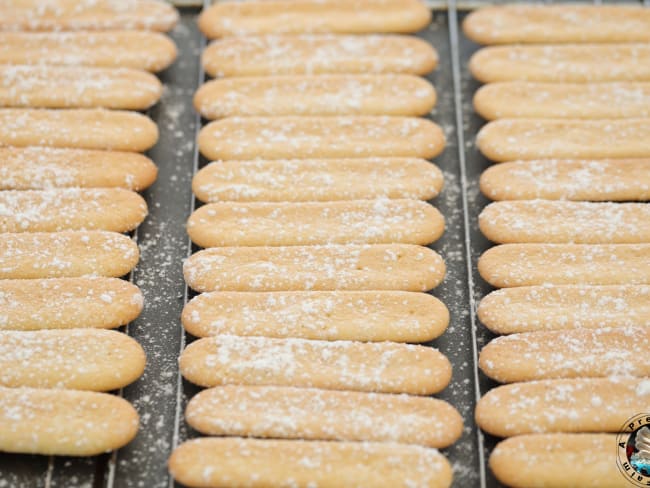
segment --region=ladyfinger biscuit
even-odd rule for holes
[[[0,191],[0,232],[52,232],[64,230],[105,230],[117,232],[126,232],[134,229],[143,221],[147,214],[147,204],[138,193],[119,188],[91,189],[66,188],[62,189],[18,191]]]
[[[412,75],[335,75],[297,76],[286,76],[229,78],[210,81],[199,88],[194,98],[194,107],[205,118],[214,119],[232,116],[268,116],[301,115],[321,116],[328,115],[395,115],[412,116],[425,115],[433,109],[436,101],[436,91],[428,81]]]
[[[412,117],[365,116],[345,117],[312,117],[287,116],[283,117],[234,117],[211,122],[201,129],[198,138],[199,149],[205,157],[216,160],[276,159],[382,157],[413,157],[427,159],[435,157],[442,152],[445,146],[445,137],[440,127],[429,120]]]
[[[239,486],[258,488],[270,486],[279,487],[291,486],[301,488],[316,486],[326,488],[344,487],[357,488],[404,488],[413,486],[435,488],[448,488],[452,481],[452,470],[447,460],[435,449],[392,443],[327,442],[291,440],[265,440],[234,438],[202,438],[188,441],[176,448],[169,460],[169,470],[176,480],[186,486],[220,488]]]
[[[146,189],[155,181],[158,171],[156,165],[148,158],[141,154],[130,152],[88,150],[80,149],[36,147],[0,147],[0,190],[19,190],[61,188],[67,187],[96,188],[122,187],[130,190],[139,191]]]
[[[431,21],[431,12],[420,0],[321,0],[260,0],[245,2],[229,1],[216,3],[202,12],[198,19],[199,29],[210,39],[222,37],[265,34],[338,33],[360,34],[383,33],[409,33],[418,31],[426,27]]]
[[[650,242],[650,205],[645,203],[575,202],[542,200],[496,201],[485,207],[479,216],[479,226],[482,233],[493,242],[502,243],[523,243],[527,242],[552,243],[576,243],[591,244],[644,243]]]
[[[50,32],[46,33],[0,32],[0,63],[16,65],[59,65],[75,67],[82,66],[89,66],[111,68],[127,68],[142,69],[154,72],[161,71],[170,65],[176,57],[177,49],[172,40],[164,35],[156,32],[118,31],[94,32]]]
[[[505,439],[495,447],[489,459],[489,466],[499,481],[505,485],[515,488],[558,488],[570,486],[583,486],[587,472],[588,486],[595,488],[628,488],[631,484],[621,473],[617,467],[615,458],[616,436],[612,434],[532,434]]]
[[[151,148],[158,141],[158,130],[156,124],[147,116],[133,112],[98,109],[70,109],[66,110],[44,109],[5,109],[0,109],[0,146],[44,146],[143,152]]]
[[[178,13],[171,4],[162,1],[146,0],[50,0],[45,4],[37,0],[5,0],[0,15],[0,30],[54,31],[83,30],[140,29],[158,31],[170,31],[178,21]]]
[[[555,158],[583,159],[630,158],[646,158],[650,156],[650,140],[646,137],[650,127],[650,118],[635,119],[584,120],[572,119],[503,119],[490,122],[479,131],[476,141],[478,148],[486,157],[495,161],[504,161]]]
[[[138,287],[124,280],[115,278],[93,277],[78,277],[23,280],[0,280],[0,330],[17,330],[21,331],[47,329],[100,328],[115,328],[129,323],[139,315],[143,306],[143,296]]]
[[[597,377],[606,377],[615,375],[650,376],[650,361],[645,353],[650,347],[650,329],[640,326],[596,329],[581,329],[531,332],[500,337],[495,338],[482,349],[479,359],[479,366],[488,377],[503,383],[560,378]]]
[[[635,83],[631,82],[615,83],[541,83],[515,81],[491,83],[483,86],[475,93],[473,101],[476,112],[484,118],[490,120],[502,118],[563,118],[586,119],[643,118],[650,117],[650,83]]]
[[[120,448],[130,442],[137,433],[139,421],[138,415],[130,403],[119,397],[103,393],[56,389],[10,388],[0,387],[0,430],[3,434],[0,438],[0,451],[33,454],[75,456],[92,456]]]
[[[214,77],[288,75],[293,75],[401,73],[423,75],[434,70],[438,62],[438,55],[432,46],[423,40],[411,36],[377,35],[360,36],[342,35],[277,35],[275,36],[249,36],[228,38],[211,43],[202,53],[202,62],[206,73]]]
[[[393,199],[408,198],[427,200],[435,198],[441,191],[443,184],[443,175],[437,166],[422,159],[410,158],[361,158],[357,159],[326,159],[242,161],[221,161],[212,163],[201,169],[195,176],[192,183],[193,190],[198,199],[205,202],[228,201],[262,201],[271,202],[294,201],[326,201],[371,199],[384,197]]]
[[[434,398],[344,391],[333,391],[308,388],[257,386],[231,386],[212,387],[199,393],[188,404],[185,414],[189,426],[206,435],[274,438],[281,439],[330,440],[394,442],[440,448],[449,446],[460,437],[464,425],[460,415],[449,403]]]
[[[435,297],[422,293],[394,291],[335,291],[330,292],[216,292],[199,294],[185,306],[181,319],[186,330],[194,336],[203,337],[225,334],[282,338],[296,337],[306,339],[411,342],[425,342],[440,336],[449,324],[449,313],[445,305]]]
[[[491,390],[481,398],[477,404],[475,415],[477,424],[488,433],[501,437],[533,433],[574,432],[618,432],[627,419],[650,408],[650,379],[625,377],[600,378],[559,379],[527,382],[500,386]]]
[[[564,285],[560,286],[540,286],[509,288],[494,291],[482,299],[477,310],[480,321],[492,331],[498,334],[506,334],[544,330],[561,330],[585,328],[592,329],[611,327],[650,326],[650,286],[637,285],[586,286],[582,285]]]
[[[448,385],[451,378],[451,366],[448,359],[436,349],[429,347],[386,342],[372,343],[345,341],[321,341],[290,338],[284,339],[221,335],[200,339],[190,344],[180,356],[179,365],[183,377],[194,384],[205,387],[234,385],[286,386],[387,393],[406,393],[416,395],[429,395],[441,391]]]
[[[472,40],[481,44],[559,43],[600,42],[606,43],[621,42],[650,42],[650,12],[641,6],[627,5],[513,5],[488,6],[474,11],[468,15],[463,23],[463,31]]]
[[[309,202],[287,203],[260,202],[248,203],[224,202],[208,204],[201,207],[190,216],[187,223],[187,230],[193,242],[202,247],[237,246],[288,246],[295,245],[407,243],[425,245],[434,242],[443,234],[445,225],[444,218],[439,211],[427,203],[417,200],[398,200],[380,199],[331,202]]]
[[[469,67],[471,74],[478,80],[484,83],[507,81],[558,82],[578,83],[597,82],[650,81],[650,43],[630,44],[579,44],[530,46],[520,45],[487,47],[477,51],[470,60]]]
[[[141,347],[135,340],[120,332],[108,330],[88,329],[73,329],[69,330],[0,331],[0,385],[8,387],[60,388],[99,391],[107,391],[119,389],[133,382],[142,375],[145,365],[145,354]]]
[[[71,108],[98,108],[144,110],[156,103],[162,94],[162,85],[156,76],[144,71],[124,68],[116,69],[83,67],[18,65],[20,66],[0,66],[0,107]]]
[[[582,244],[504,244],[490,249],[481,256],[478,263],[478,269],[482,278],[495,287],[509,287],[553,284],[558,285],[570,284],[581,285],[642,285],[650,284],[650,244],[586,245]]]
[[[427,291],[437,286],[445,276],[445,265],[441,257],[431,249],[415,245],[399,244],[379,245],[342,245],[274,247],[240,247],[212,248],[195,253],[184,264],[183,270],[186,283],[196,291],[286,291],[375,290]],[[648,272],[650,284],[650,268]]]
[[[126,275],[135,267],[139,258],[139,247],[128,237],[118,233],[102,231],[64,231],[53,233],[10,233],[0,234],[0,279],[20,279],[74,277],[89,275],[116,277]]]
[[[480,179],[480,188],[484,195],[493,200],[529,200],[538,198],[551,200],[642,201],[650,200],[650,159],[619,159],[617,160],[540,160],[508,162],[492,166],[483,172]]]

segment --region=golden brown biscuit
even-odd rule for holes
[[[575,202],[542,200],[497,201],[485,207],[479,216],[479,227],[484,236],[496,243],[572,243],[597,244],[650,243],[650,204],[642,203]]]
[[[291,337],[308,339],[411,342],[425,342],[440,336],[449,324],[449,312],[441,301],[429,294],[397,291],[342,291],[322,292],[221,292],[203,293],[190,300],[184,308],[181,319],[184,327],[192,336],[203,337],[225,334],[285,338]]]
[[[202,61],[205,72],[214,77],[285,75],[400,73],[424,75],[432,71],[438,64],[438,54],[429,43],[411,36],[370,35],[366,36],[334,35],[277,35],[275,36],[250,36],[229,38],[213,42],[202,53]]]
[[[490,120],[502,118],[563,118],[586,119],[643,118],[650,117],[650,83],[617,82],[613,83],[541,83],[515,81],[491,83],[483,86],[475,93],[473,102],[476,112],[484,118]]]
[[[231,1],[219,2],[204,10],[197,21],[201,30],[208,38],[265,34],[336,33],[364,34],[381,33],[409,33],[418,31],[426,27],[431,21],[431,12],[421,1],[417,0],[260,0],[244,2]]]
[[[82,67],[17,65],[19,66],[0,66],[0,107],[47,108],[98,108],[144,110],[156,103],[162,94],[162,86],[157,77],[145,71],[123,68],[117,69]]]
[[[598,42],[610,43],[617,42],[650,42],[650,11],[639,5],[517,5],[512,4],[481,7],[469,14],[463,22],[463,31],[472,40],[481,44],[559,43]]]
[[[499,334],[505,334],[543,330],[561,330],[586,328],[593,329],[610,327],[650,326],[650,286],[638,285],[621,285],[599,286],[572,285],[552,286],[546,285],[503,289],[494,291],[483,298],[478,307],[478,316],[482,323],[492,331]]]
[[[0,331],[0,385],[8,387],[58,388],[100,391],[116,390],[130,384],[142,375],[145,365],[145,355],[143,349],[135,340],[120,332],[108,330],[88,329],[70,329],[64,330],[12,331]]]
[[[135,267],[139,258],[139,247],[127,236],[113,232],[99,231],[63,231],[52,233],[10,233],[0,234],[0,279],[21,279],[71,277],[90,275],[117,277],[125,275]]]
[[[478,267],[481,277],[493,286],[498,287],[524,286],[553,284],[558,285],[570,284],[583,285],[633,285],[650,284],[650,244],[587,245],[583,244],[505,244],[491,248],[480,257]]]
[[[412,117],[365,116],[347,117],[309,117],[288,116],[284,117],[233,117],[212,122],[201,129],[198,138],[199,149],[204,156],[211,159],[240,160],[257,159],[388,157],[412,157],[430,159],[441,153],[445,146],[445,136],[440,127],[429,120]]]
[[[391,443],[326,442],[286,440],[262,440],[235,438],[202,438],[188,441],[175,449],[169,460],[169,469],[173,477],[183,485],[195,487],[228,488],[234,485],[255,488],[271,486],[293,486],[303,488],[312,486],[327,487],[405,488],[413,486],[433,488],[448,488],[452,481],[452,470],[447,460],[435,449]]]
[[[190,287],[198,291],[271,291],[386,290],[427,291],[437,286],[445,276],[445,265],[442,259],[435,251],[421,246],[402,244],[386,245],[339,245],[317,246],[211,248],[194,254],[186,261],[183,268],[185,280]]]
[[[483,48],[476,52],[469,61],[470,73],[478,80],[484,83],[507,81],[556,82],[577,83],[599,82],[650,81],[650,43],[627,43],[625,44],[579,44],[530,46],[526,45],[498,46]]]
[[[197,340],[190,344],[181,354],[179,362],[181,374],[190,382],[205,387],[224,385],[265,385],[307,387],[327,389],[390,393],[407,393],[417,395],[427,395],[439,392],[447,386],[451,378],[451,366],[448,359],[435,348],[387,342],[367,343],[348,341],[322,341],[298,339],[281,339],[221,335]]]
[[[138,415],[132,406],[125,400],[116,396],[103,393],[55,389],[11,388],[0,387],[0,430],[3,434],[0,438],[0,451],[33,454],[75,456],[92,456],[120,448],[130,442],[137,433],[139,421]]]
[[[162,34],[151,32],[125,31],[108,31],[104,32],[50,32],[46,33],[0,32],[0,64],[86,66],[113,68],[127,68],[142,69],[154,72],[161,71],[170,65],[176,57],[177,51],[175,44],[170,38]]]
[[[328,202],[309,202],[287,203],[260,202],[248,203],[223,202],[208,204],[201,207],[190,216],[187,223],[187,231],[193,242],[202,247],[237,246],[285,246],[300,245],[401,243],[427,245],[437,240],[443,234],[445,226],[444,218],[436,208],[419,200],[397,200],[381,199]]]
[[[52,232],[66,230],[105,230],[117,232],[125,232],[133,230],[143,221],[147,214],[147,205],[143,198],[137,193],[120,188],[90,189],[65,188],[65,189],[16,191],[0,191],[0,232]]]
[[[588,486],[595,488],[628,488],[631,484],[621,473],[616,465],[616,436],[612,434],[532,434],[505,439],[497,445],[490,456],[489,465],[494,474],[501,483],[514,488],[529,488],[533,487],[558,488],[569,486],[583,486],[587,477]]]
[[[436,101],[436,92],[432,85],[422,78],[410,75],[296,75],[284,76],[229,78],[210,81],[200,87],[194,98],[194,107],[205,118],[214,119],[232,116],[260,116],[307,115],[317,116],[334,115],[377,115],[412,116],[425,115],[433,109]]]
[[[501,437],[506,437],[531,433],[574,432],[618,432],[627,419],[650,409],[650,379],[625,377],[601,378],[557,379],[517,383],[500,386],[489,391],[480,400],[477,404],[475,415],[477,424],[488,433]]]
[[[192,183],[193,190],[199,200],[206,202],[227,201],[262,201],[271,202],[294,201],[328,201],[369,199],[385,197],[394,199],[405,198],[428,200],[435,198],[441,191],[443,184],[443,174],[436,165],[425,160],[413,158],[360,158],[356,159],[329,159],[225,161],[214,162],[201,169],[195,176]]]
[[[539,198],[554,200],[629,201],[637,200],[642,201],[650,200],[650,159],[613,159],[611,160],[537,160],[508,162],[492,166],[483,172],[480,179],[480,188],[484,195],[493,200],[529,200]]]
[[[650,377],[650,361],[645,353],[650,347],[650,329],[642,327],[625,327],[594,329],[581,329],[531,332],[500,337],[493,339],[480,351],[479,366],[487,376],[502,383],[561,378],[596,377],[606,377],[616,375]]]
[[[207,389],[194,396],[187,406],[185,416],[190,426],[205,435],[255,437],[286,439],[396,442],[440,448],[449,446],[460,437],[464,425],[460,414],[447,402],[427,397],[324,390],[309,388],[262,386],[234,386],[230,385]]]
[[[158,130],[156,124],[148,117],[139,113],[124,111],[112,111],[101,109],[70,109],[66,110],[44,109],[6,109],[0,109],[0,146],[44,146],[143,152],[151,148],[158,141]]]
[[[141,29],[159,31],[167,31],[172,29],[178,20],[178,13],[171,4],[163,1],[144,0],[50,0],[45,4],[37,0],[4,0],[0,17],[0,30],[24,30],[31,31],[54,30],[99,30],[122,29]]]
[[[39,147],[0,147],[0,190],[20,190],[74,187],[86,188],[101,187],[121,187],[136,191],[145,190],[155,181],[158,171],[156,165],[148,158],[141,154],[128,152],[88,150],[80,149]]]
[[[115,328],[129,323],[139,315],[143,306],[143,296],[138,287],[124,280],[114,278],[94,277],[67,278],[0,280],[0,330],[21,330],[92,328]]]
[[[650,119],[640,119],[579,120],[575,119],[503,119],[490,122],[479,131],[476,140],[478,148],[486,157],[495,161],[503,161],[557,158],[579,159],[636,158],[645,158],[650,156],[650,141],[646,136],[650,128]]]

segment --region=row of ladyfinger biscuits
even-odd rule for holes
[[[202,293],[186,305],[182,323],[189,332],[201,338],[186,348],[180,359],[181,374],[191,382],[209,388],[192,399],[185,414],[190,425],[205,435],[231,437],[195,439],[176,448],[169,462],[174,478],[189,486],[227,486],[235,482],[258,486],[282,484],[336,486],[449,486],[452,472],[445,458],[432,448],[450,446],[460,435],[463,421],[453,407],[440,400],[414,396],[440,392],[450,381],[451,368],[447,358],[434,349],[400,343],[433,339],[442,333],[450,320],[446,307],[434,297],[414,292],[432,288],[444,277],[444,263],[434,251],[411,244],[427,244],[437,239],[445,228],[441,214],[420,200],[439,194],[443,178],[439,170],[421,159],[436,156],[444,147],[444,137],[435,125],[416,119],[384,116],[426,114],[435,102],[435,91],[426,81],[403,75],[366,76],[369,71],[393,73],[399,51],[392,53],[385,65],[380,51],[409,44],[410,40],[397,37],[274,36],[217,41],[204,53],[204,61],[233,49],[259,49],[271,70],[254,73],[265,77],[223,79],[207,83],[195,96],[195,108],[208,118],[250,115],[259,117],[226,119],[206,125],[199,137],[199,148],[207,158],[239,160],[213,163],[194,176],[193,189],[207,203],[189,218],[188,231],[194,243],[208,248],[190,257],[184,267],[187,284]],[[399,2],[351,2],[258,2],[246,6],[245,24],[256,23],[251,11],[264,10],[261,22],[281,26],[272,14],[289,10],[296,20],[291,29],[300,29],[303,9],[327,31],[328,16],[345,15],[349,24],[358,10],[372,33],[374,16],[387,18],[383,8]],[[199,25],[227,25],[245,34],[227,14],[241,6],[226,2],[204,12]],[[282,63],[290,62],[287,73],[304,70],[300,63],[310,64],[307,76],[271,76]],[[263,65],[249,53],[234,67]],[[425,13],[424,24],[428,23],[429,12],[416,2],[401,2]],[[276,55],[279,44],[300,55]],[[348,70],[355,63],[347,51],[361,54],[360,65]],[[278,454],[286,461],[282,468],[270,460]],[[428,268],[418,279],[414,271],[423,264]],[[359,72],[363,75],[332,75],[339,72]],[[383,117],[339,117],[347,114]],[[412,15],[407,8],[395,17]],[[369,61],[380,67],[368,71]],[[335,118],[317,118],[312,116],[339,115]]]
[[[143,115],[126,112],[108,112],[94,108],[146,109],[159,99],[163,89],[155,76],[129,67],[158,71],[168,65],[176,55],[173,43],[162,35],[145,32],[107,31],[103,29],[140,29],[169,30],[178,18],[174,9],[159,2],[141,2],[136,9],[124,2],[69,2],[61,0],[44,7],[35,2],[11,2],[0,11],[0,30],[15,30],[23,32],[3,32],[0,101],[2,108],[0,112],[5,129],[2,140],[3,180],[0,195],[3,269],[0,284],[0,348],[3,352],[0,380],[2,451],[66,455],[94,455],[118,448],[132,440],[138,429],[138,414],[126,400],[99,392],[119,389],[136,380],[144,371],[145,355],[141,345],[123,333],[102,329],[119,327],[136,318],[142,308],[142,293],[133,284],[113,278],[127,274],[137,263],[139,252],[134,241],[118,233],[132,230],[146,217],[147,205],[139,195],[125,189],[142,190],[154,182],[157,171],[153,162],[136,153],[102,151],[98,149],[144,151],[156,143],[157,127]],[[103,32],[33,33],[24,30],[99,30]],[[150,48],[134,53],[134,40]],[[86,110],[42,110],[79,107]]]
[[[631,65],[647,45],[558,45],[544,46],[506,46],[481,50],[470,61],[470,70],[480,81],[497,81],[478,90],[474,100],[476,111],[487,119],[512,118],[487,124],[476,139],[480,150],[492,160],[525,159],[489,169],[481,178],[482,193],[498,200],[550,199],[525,201],[501,201],[488,206],[479,216],[479,228],[492,241],[509,244],[487,251],[479,261],[479,272],[494,286],[532,285],[489,293],[478,308],[479,319],[495,332],[515,334],[495,339],[482,349],[478,364],[487,376],[506,385],[491,390],[477,403],[476,422],[485,431],[501,437],[518,436],[496,446],[489,463],[498,479],[510,486],[528,486],[534,482],[550,487],[581,483],[561,467],[566,460],[598,474],[596,486],[626,486],[626,478],[619,473],[613,455],[616,435],[597,435],[602,432],[618,433],[629,418],[649,408],[647,370],[640,359],[648,345],[644,314],[647,277],[645,269],[611,266],[624,253],[643,266],[650,249],[613,243],[648,243],[644,234],[646,203],[628,204],[549,201],[558,199],[585,200],[645,200],[644,182],[650,175],[641,160],[595,160],[604,157],[648,157],[648,148],[636,143],[644,137],[646,120],[628,118],[648,116],[642,109],[647,88],[643,82],[646,75],[633,69],[621,77],[622,66]],[[646,10],[638,9],[565,6],[550,7],[509,6],[481,9],[467,18],[463,27],[470,38],[489,43],[525,42],[646,41],[632,32],[623,35],[621,28],[649,24]],[[610,137],[611,131],[621,130],[621,152],[608,152],[599,138]],[[549,81],[615,81],[603,84],[545,83]],[[614,53],[614,59],[598,66],[593,62],[602,54]],[[544,133],[546,148],[533,141]],[[600,274],[605,267],[622,272]],[[551,157],[583,160],[542,160]],[[522,14],[528,21],[515,26]],[[584,457],[571,454],[584,448]],[[563,28],[571,16],[573,27]],[[573,23],[582,16],[586,22]]]

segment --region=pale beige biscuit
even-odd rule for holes
[[[531,433],[574,432],[618,432],[629,418],[650,409],[650,379],[619,376],[620,377],[601,378],[556,379],[518,383],[500,386],[489,391],[478,401],[475,413],[476,421],[480,428],[493,435],[504,437]]]
[[[186,408],[185,417],[190,426],[205,435],[255,437],[283,439],[325,440],[395,442],[441,448],[451,445],[461,436],[464,422],[457,410],[445,401],[424,397],[304,388],[264,386],[235,386],[231,385],[207,389],[194,396]]]
[[[156,124],[148,117],[140,113],[99,109],[70,109],[66,110],[50,109],[16,109],[2,108],[0,112],[0,146],[40,146],[144,152],[152,147],[158,141],[158,130]]]
[[[271,291],[386,290],[427,291],[437,286],[444,279],[446,268],[443,260],[435,251],[421,246],[402,244],[379,245],[339,245],[317,246],[211,248],[194,254],[185,262],[183,268],[185,280],[190,287],[198,291]]]
[[[115,328],[126,324],[137,318],[143,307],[143,295],[138,287],[127,281],[115,278],[93,277],[0,280],[0,330],[18,330],[22,331],[46,329],[99,328]]]
[[[564,82],[571,83],[641,81],[650,81],[650,44],[646,43],[640,44],[629,43],[625,44],[588,44],[544,45],[535,46],[519,45],[487,47],[476,52],[469,61],[470,73],[478,80],[484,83],[505,81]]]
[[[494,287],[507,287],[552,284],[561,285],[566,284],[589,285],[633,285],[650,284],[650,244],[624,244],[602,245],[572,244],[529,244],[505,244],[494,247],[485,252],[479,259],[478,268],[481,277]]]
[[[483,86],[475,93],[473,102],[476,112],[484,118],[490,120],[502,118],[564,118],[587,119],[642,118],[650,117],[650,83],[634,83],[630,82],[616,83],[540,83],[515,81],[491,83]]]
[[[530,332],[498,337],[489,342],[481,351],[479,359],[479,367],[488,377],[503,383],[559,378],[604,377],[616,375],[641,376],[650,376],[650,359],[646,353],[650,348],[650,330],[646,327],[627,327]]]
[[[502,119],[490,122],[479,131],[476,140],[479,150],[488,158],[495,161],[529,160],[554,158],[585,159],[605,159],[646,158],[650,156],[650,140],[646,137],[650,128],[650,118],[633,119],[584,120],[572,119]]]
[[[257,159],[388,157],[412,157],[430,159],[440,154],[445,146],[445,135],[440,127],[427,119],[411,117],[365,116],[314,117],[285,116],[281,117],[233,117],[211,122],[201,129],[198,138],[199,149],[203,155],[210,159],[240,160]]]
[[[144,155],[131,152],[107,151],[61,148],[35,147],[0,147],[0,190],[21,190],[75,187],[83,188],[118,187],[139,191],[146,189],[155,181],[158,171],[156,165]]]
[[[445,226],[444,218],[436,208],[419,200],[397,200],[382,199],[329,202],[255,202],[251,203],[225,202],[207,204],[201,207],[190,216],[187,223],[187,231],[193,242],[202,247],[237,246],[277,246],[343,244],[379,244],[401,243],[427,245],[437,240],[443,234]]]
[[[119,397],[103,393],[55,389],[13,388],[0,387],[0,451],[33,454],[75,456],[92,456],[120,448],[130,442],[136,435],[139,423],[138,415],[130,403]]]
[[[510,438],[498,443],[490,456],[489,465],[493,473],[501,483],[514,488],[561,488],[569,486],[582,486],[586,483],[593,488],[629,488],[632,484],[621,473],[616,464],[616,434],[532,434]]]
[[[198,18],[199,29],[209,38],[250,35],[285,33],[289,34],[312,33],[341,33],[360,34],[383,33],[407,33],[419,31],[427,26],[431,20],[431,13],[421,0],[268,0],[243,2],[231,1],[219,2],[204,10]]]
[[[538,198],[554,200],[629,201],[637,200],[642,201],[650,200],[650,159],[635,159],[597,160],[548,160],[514,161],[491,166],[482,173],[480,180],[480,188],[484,195],[493,200],[529,200]]]
[[[484,236],[496,243],[573,243],[594,244],[650,243],[650,203],[575,202],[543,200],[496,201],[485,207],[479,216],[479,227]]]
[[[167,31],[172,29],[178,20],[179,15],[172,5],[164,1],[150,0],[49,0],[45,3],[38,0],[4,0],[0,14],[0,30],[24,30],[31,31],[54,30],[100,30],[123,29],[142,29],[158,31]]]
[[[453,473],[448,461],[435,449],[391,443],[328,442],[291,440],[264,440],[233,438],[203,438],[187,441],[175,449],[169,460],[169,468],[173,477],[183,485],[195,487],[228,488],[234,486],[245,486],[253,488],[290,486],[304,488],[315,486],[326,488],[344,487],[357,488],[404,488],[413,486],[435,488],[447,488],[451,485]]]
[[[90,32],[50,32],[46,33],[18,32],[0,32],[0,64],[12,64],[80,66],[89,66],[109,68],[134,68],[155,72],[163,70],[173,62],[177,54],[176,46],[170,38],[162,34],[151,32],[123,31]]]
[[[64,330],[12,331],[0,331],[0,385],[10,387],[58,388],[100,391],[116,390],[133,382],[142,375],[145,365],[145,354],[141,346],[135,340],[123,333],[109,330],[89,329],[70,329]]]
[[[593,329],[608,327],[650,326],[650,286],[640,285],[621,285],[599,286],[571,285],[548,286],[508,288],[494,291],[481,300],[477,311],[480,321],[493,332],[500,334],[506,334],[544,330]]]
[[[66,230],[105,230],[117,232],[124,232],[133,230],[143,221],[147,214],[147,205],[143,198],[135,192],[119,188],[85,189],[66,188],[62,189],[16,191],[0,191],[0,232],[52,232]]]
[[[439,392],[447,386],[451,378],[451,366],[448,359],[436,349],[429,347],[388,342],[370,343],[347,341],[327,341],[219,335],[198,340],[190,344],[182,353],[179,362],[181,374],[190,382],[205,387],[230,384],[239,385],[263,385],[311,387],[335,390],[345,390],[390,393],[406,393],[418,395],[427,395]]]
[[[468,15],[463,23],[463,31],[472,40],[481,44],[555,43],[590,42],[650,42],[650,12],[641,6],[625,5],[512,5],[489,6],[478,9]]]
[[[216,292],[200,294],[188,302],[183,311],[181,319],[184,327],[192,336],[203,337],[225,334],[285,338],[291,337],[308,339],[409,342],[425,342],[440,336],[449,325],[449,313],[445,305],[434,296],[422,293],[393,291],[335,291],[331,292]]]
[[[14,66],[0,66],[0,107],[73,108],[98,108],[144,110],[156,103],[162,94],[162,86],[157,77],[145,71],[122,68],[118,69],[83,67],[18,65]]]
[[[360,158],[356,159],[331,159],[225,161],[214,162],[201,169],[193,178],[192,187],[198,199],[205,202],[228,201],[264,201],[268,202],[295,201],[326,201],[370,199],[383,197],[396,199],[405,198],[428,200],[435,198],[441,191],[443,184],[443,174],[435,164],[416,158]]]
[[[52,233],[8,233],[0,234],[0,279],[18,279],[75,277],[90,275],[117,277],[125,275],[133,269],[139,260],[139,248],[129,237],[118,233],[102,231],[63,231]]]
[[[424,75],[434,70],[439,62],[436,50],[428,43],[412,36],[376,35],[361,36],[339,35],[278,35],[274,36],[250,36],[229,38],[213,42],[202,53],[202,61],[205,72],[214,77],[319,74],[346,74],[401,73]]]
[[[412,116],[425,115],[433,109],[436,101],[436,92],[432,85],[424,79],[410,75],[304,75],[300,76],[284,76],[228,78],[209,81],[200,87],[194,98],[194,107],[205,118],[214,119],[232,116],[333,115],[395,115]]]

